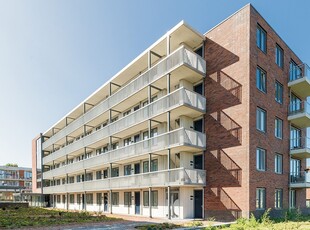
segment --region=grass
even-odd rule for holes
[[[270,230],[268,229],[277,230],[281,230],[286,229],[284,230],[306,229],[310,229],[310,216],[305,216],[301,214],[299,210],[297,210],[286,212],[284,218],[272,219],[269,217],[270,210],[267,210],[259,219],[255,218],[253,214],[249,219],[243,218],[238,219],[236,223],[229,226],[225,226],[213,227],[215,226],[206,227],[205,230],[216,230],[220,229],[225,230],[229,229],[234,230],[246,230],[250,229],[265,230]]]
[[[173,229],[181,227],[182,226],[171,223],[162,223],[158,224],[149,224],[145,225],[137,226],[134,228],[141,230],[158,230]]]
[[[30,207],[31,208],[12,208],[0,209],[0,229],[7,229],[27,227],[41,227],[63,225],[85,223],[104,222],[120,220],[116,218],[107,217],[104,215],[96,214],[98,215],[93,215],[87,212],[69,212]]]

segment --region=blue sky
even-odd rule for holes
[[[154,1],[146,0],[118,0],[104,1],[54,0],[46,1],[0,0],[0,142],[0,165],[10,162],[17,163],[21,166],[31,166],[31,141],[37,134],[46,130],[149,46],[180,21],[184,19],[188,23],[202,33],[208,30],[249,2],[261,13],[279,34],[304,62],[310,63],[310,51],[308,19],[310,6],[310,1],[274,0],[270,1],[264,0],[255,1],[229,0],[200,1],[196,0],[158,0]]]

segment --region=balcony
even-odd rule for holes
[[[288,120],[294,125],[295,125],[300,128],[305,128],[310,126],[310,106],[308,102],[306,101],[298,101],[300,102],[296,102],[290,103],[289,108]]]
[[[290,154],[295,158],[301,159],[310,158],[310,138],[308,137],[304,137],[300,138],[290,139]]]
[[[290,87],[292,91],[297,93],[300,97],[306,98],[306,97],[310,96],[310,69],[308,65],[306,64],[301,64],[301,65],[294,67],[290,71],[290,77],[288,85],[288,87]]]
[[[293,188],[310,188],[310,173],[306,172],[299,172],[301,173],[297,174],[290,175],[290,187]]]
[[[192,169],[177,168],[177,169],[166,170],[147,173],[124,176],[83,182],[48,187],[44,187],[43,190],[44,194],[48,194],[74,192],[94,191],[126,189],[132,189],[154,187],[162,187],[169,186],[173,187],[186,186],[204,186],[206,183],[206,173],[204,170]]]
[[[84,169],[101,168],[105,165],[130,159],[134,157],[138,157],[144,155],[148,153],[154,153],[158,154],[163,151],[169,148],[173,148],[172,152],[186,151],[191,152],[195,152],[205,148],[206,144],[206,134],[191,130],[181,128],[176,130],[145,140],[104,153],[87,159],[45,172],[44,173],[44,179],[51,179],[54,177],[65,176],[63,175],[75,173]]]
[[[137,93],[150,84],[165,76],[168,73],[180,68],[184,66],[189,69],[198,73],[202,79],[205,75],[206,71],[206,67],[205,60],[198,55],[183,46],[181,47],[165,58],[159,62],[154,66],[144,73],[130,82],[126,85],[121,88],[109,97],[95,106],[83,115],[77,118],[65,127],[52,136],[48,139],[42,144],[44,150],[45,149],[65,137],[69,135],[76,130],[96,118],[100,115]]]
[[[129,128],[136,129],[140,130],[137,125],[147,121],[149,119],[160,115],[168,111],[173,110],[182,111],[182,115],[190,115],[197,116],[205,111],[206,107],[206,101],[203,96],[186,89],[181,88],[161,98],[118,120],[104,127],[97,131],[92,132],[91,134],[85,137],[74,142],[43,158],[44,164],[65,156],[73,152],[81,149],[116,134]],[[122,132],[122,136],[126,134],[125,132]],[[120,137],[120,133],[118,136]]]

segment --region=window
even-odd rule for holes
[[[93,194],[86,194],[86,204],[93,204]]]
[[[289,201],[290,205],[290,208],[296,208],[296,190],[290,190],[290,197],[289,195],[290,203]]]
[[[301,167],[301,161],[297,159],[291,159],[290,162],[290,169],[291,179],[293,183],[294,181],[299,179],[300,175]]]
[[[256,38],[257,47],[260,49],[265,53],[267,52],[266,45],[267,47],[267,34],[266,32],[261,26],[257,25]]]
[[[124,192],[124,205],[129,206],[131,205],[131,192]]]
[[[93,179],[93,173],[86,173],[86,176],[85,181],[92,181]]]
[[[70,204],[74,204],[74,194],[70,194],[69,200]]]
[[[112,144],[112,148],[113,150],[118,149],[119,145],[119,143],[117,142]]]
[[[130,145],[131,143],[131,137],[124,139],[124,146]]]
[[[74,183],[74,176],[70,176],[72,177],[69,177],[69,183]]]
[[[291,59],[290,66],[290,70],[289,81],[293,81],[297,79],[302,77],[302,71],[300,67],[292,60]]]
[[[299,149],[301,146],[301,130],[292,126],[291,125],[290,134],[290,149]]]
[[[96,171],[96,178],[97,180],[102,179],[102,172],[100,171]]]
[[[131,110],[129,110],[123,113],[123,117],[124,117],[130,114]]]
[[[259,67],[257,67],[256,72],[256,83],[257,89],[258,89],[263,92],[266,93],[267,91],[266,74],[266,72],[262,69]]]
[[[256,191],[256,209],[265,209],[266,197],[266,192],[265,188],[257,188]]]
[[[158,161],[157,159],[153,159],[152,161],[151,159],[151,170],[150,170],[151,172],[156,171],[158,171]],[[143,173],[149,172],[149,163],[148,161],[144,161],[143,164]]]
[[[282,209],[283,205],[283,189],[275,189],[275,208],[278,209]]]
[[[103,170],[103,178],[108,178],[108,170],[106,169],[107,170]]]
[[[158,191],[151,191],[151,204],[153,207],[157,207],[158,205]],[[149,206],[149,193],[148,191],[144,191],[143,194],[143,204],[145,207]]]
[[[81,194],[77,194],[77,204],[81,204],[81,200],[82,198]]]
[[[112,192],[112,205],[119,205],[119,192]]]
[[[257,170],[261,171],[265,171],[266,169],[266,150],[259,148],[257,148],[256,151],[256,166]]]
[[[275,120],[275,137],[280,138],[278,139],[282,139],[283,137],[283,121],[281,119],[277,118]]]
[[[266,120],[267,116],[266,115],[266,111],[260,108],[257,108],[256,113],[256,127],[259,131],[266,132]]]
[[[118,177],[119,175],[119,168],[118,167],[116,168],[112,168],[111,177]]]
[[[60,203],[60,195],[57,195],[56,198],[57,203]]]
[[[66,202],[66,196],[64,195],[62,195],[62,203],[65,204]]]
[[[196,85],[193,87],[194,92],[198,93],[199,94],[203,95],[203,83],[200,83]]]
[[[276,154],[275,157],[275,173],[280,174],[284,173],[283,172],[283,158],[282,154]]]
[[[124,168],[124,175],[131,175],[131,165],[125,165]]]
[[[292,94],[290,99],[290,103],[289,110],[290,114],[293,114],[297,112],[300,112],[303,108],[301,99],[296,96],[297,95]]]
[[[98,206],[102,205],[102,194],[100,193],[96,193],[96,197],[97,205],[100,205]]]
[[[283,50],[277,43],[275,53],[275,61],[277,65],[281,68],[283,68],[284,58]]]
[[[283,102],[283,85],[277,81],[276,80],[275,87],[275,98],[276,102],[280,103],[281,105]]]
[[[113,117],[111,120],[111,123],[117,121],[118,120],[118,116],[115,116],[117,117]]]

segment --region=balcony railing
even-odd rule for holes
[[[51,145],[62,138],[70,134],[77,129],[86,124],[119,103],[123,101],[127,98],[133,95],[148,85],[164,76],[168,73],[182,65],[186,65],[202,73],[202,77],[206,72],[206,67],[205,60],[198,55],[182,46],[150,69],[120,89],[105,100],[101,102],[83,115],[79,117],[45,141],[42,145],[44,149]]]
[[[308,149],[310,149],[310,138],[308,137],[301,137],[297,138],[294,138],[290,139],[290,150]]]
[[[137,124],[147,120],[153,117],[161,114],[174,108],[185,105],[196,109],[201,111],[205,111],[206,105],[206,101],[203,96],[183,88],[181,88],[165,96],[130,114],[104,127],[97,131],[93,131],[91,134],[84,137],[58,150],[43,158],[45,162],[50,162],[60,157],[78,150],[101,140],[108,137]]]
[[[204,186],[206,183],[206,173],[204,170],[192,169],[177,168],[177,169],[166,170],[132,175],[102,179],[77,183],[67,184],[55,186],[45,187],[43,189],[44,194],[62,193],[71,192],[94,191],[116,189],[125,189],[140,188],[153,187],[176,186]]]
[[[149,153],[154,153],[165,149],[170,148],[181,146],[190,146],[194,148],[204,149],[206,145],[206,138],[205,134],[193,130],[189,130],[184,128],[182,128],[145,140],[103,153],[84,160],[72,163],[65,166],[48,171],[44,173],[44,179],[51,179],[60,176],[73,173],[84,168],[89,169],[99,166],[103,166],[104,164],[115,163],[121,160],[128,159],[133,157],[137,157]]]
[[[298,114],[303,113],[310,114],[310,104],[306,101],[299,101],[297,102],[291,102],[289,105],[289,116]]]
[[[304,185],[310,186],[310,173],[308,172],[302,171],[304,172],[295,173],[291,173],[290,178],[290,183],[293,184],[304,184],[300,186],[306,186]]]
[[[291,66],[290,71],[289,82],[291,82],[304,77],[308,79],[310,82],[310,69],[308,65],[304,63],[303,64],[296,66]]]

